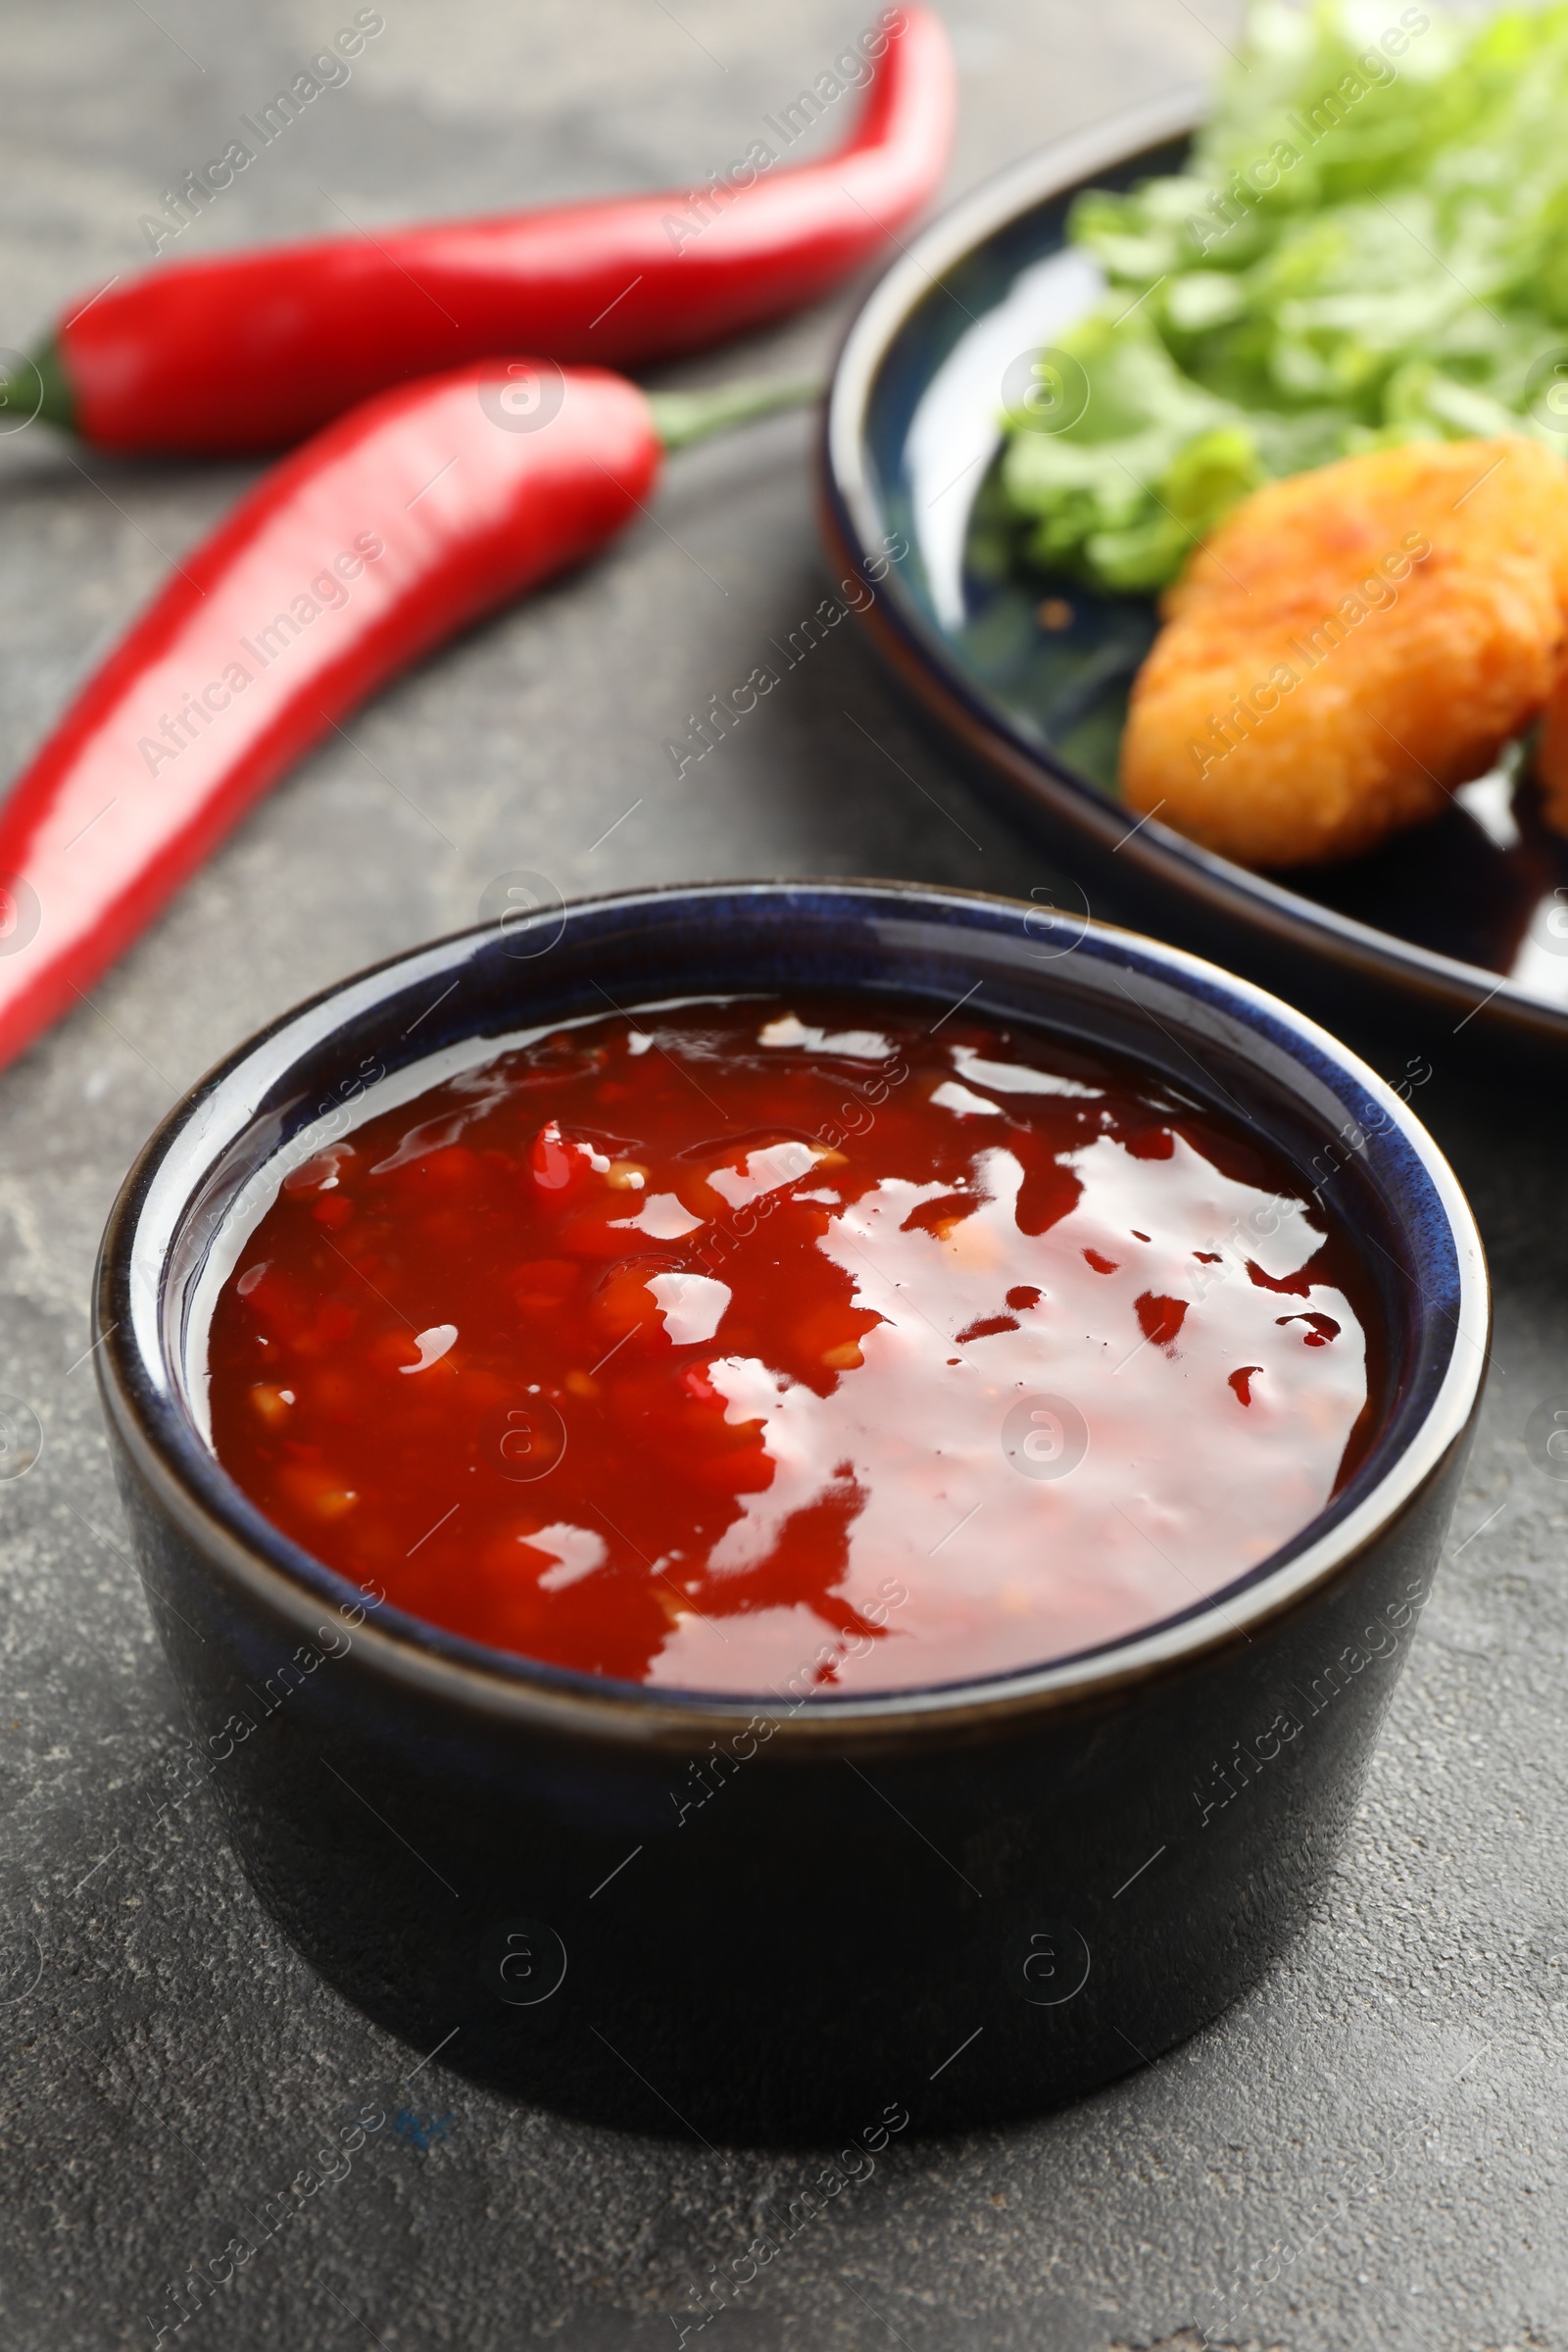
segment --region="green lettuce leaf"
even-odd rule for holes
[[[1031,568],[1074,572],[1114,590],[1155,590],[1177,575],[1196,542],[1258,483],[1391,442],[1527,431],[1568,456],[1568,5],[1507,9],[1487,21],[1386,0],[1255,0],[1242,55],[1181,174],[1150,180],[1126,195],[1090,190],[1075,205],[1069,234],[1103,270],[1106,300],[1057,347],[1078,369],[1077,398],[1009,413],[997,495],[1012,525],[1014,558]]]

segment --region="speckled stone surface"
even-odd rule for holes
[[[807,424],[780,419],[678,462],[652,519],[598,565],[476,633],[388,694],[281,788],[82,1009],[0,1084],[0,1389],[37,1413],[42,1457],[0,1491],[0,2342],[11,2352],[189,2347],[658,2347],[697,2341],[694,2295],[817,2170],[808,2159],[616,2137],[502,2101],[390,2042],[317,1982],[257,1909],[202,1794],[172,1776],[178,1713],[122,1529],[84,1348],[92,1252],[124,1165],[173,1095],[263,1018],[362,962],[468,920],[495,873],[543,868],[568,893],[667,878],[815,872],[910,875],[1026,894],[1048,864],[967,793],[845,630],[818,649],[719,751],[677,782],[662,744],[823,593],[810,516]],[[1527,1427],[1568,1384],[1563,1085],[1464,1075],[1451,1039],[1383,1038],[1380,1067],[1427,1053],[1436,1074],[1417,1096],[1477,1201],[1498,1285],[1497,1348],[1484,1430],[1442,1574],[1348,1844],[1314,1923],[1250,1997],[1189,2046],[1074,2109],[1024,2127],[890,2149],[707,2324],[713,2347],[1098,2352],[1153,2345],[1427,2352],[1568,2346],[1568,1793],[1564,1731],[1568,1491]],[[433,212],[691,177],[745,140],[863,21],[824,0],[385,0],[385,33],[181,242],[189,248]],[[0,330],[28,343],[65,296],[137,265],[139,216],[354,12],[236,0],[17,0],[0,26]],[[248,472],[109,464],[28,430],[0,441],[0,758],[12,773],[92,660]],[[956,191],[1040,142],[1220,65],[1235,22],[1222,0],[949,0],[964,83]],[[824,312],[677,377],[825,358],[840,316]],[[380,2114],[348,2171],[262,2236],[330,2129]],[[194,2265],[228,2283],[172,2298]]]

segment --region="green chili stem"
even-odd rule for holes
[[[0,428],[14,428],[17,416],[24,422],[37,418],[73,430],[74,411],[69,387],[61,369],[54,341],[46,341],[9,374],[0,374]]]
[[[728,428],[785,408],[807,405],[820,398],[824,388],[818,378],[753,378],[707,390],[651,392],[646,395],[659,436],[666,451],[675,451]]]

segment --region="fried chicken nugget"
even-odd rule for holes
[[[1568,465],[1534,440],[1510,437],[1379,449],[1261,488],[1217,527],[1164,600],[1165,624],[1135,683],[1120,759],[1124,797],[1131,811],[1159,816],[1200,843],[1250,866],[1280,867],[1350,858],[1441,810],[1453,787],[1488,771],[1501,747],[1539,713],[1553,684],[1568,614]],[[1568,708],[1564,711],[1563,794],[1568,806]]]

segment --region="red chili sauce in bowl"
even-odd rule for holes
[[[1183,1612],[1261,1561],[1323,1509],[1371,1442],[1379,1330],[1367,1268],[1280,1152],[1143,1071],[1039,1034],[860,999],[711,1002],[570,1026],[436,1084],[291,1169],[218,1295],[209,1337],[210,1421],[219,1459],[256,1504],[301,1545],[356,1582],[376,1579],[394,1605],[489,1646],[582,1671],[673,1688],[797,1697],[949,1683],[1046,1663]]]

